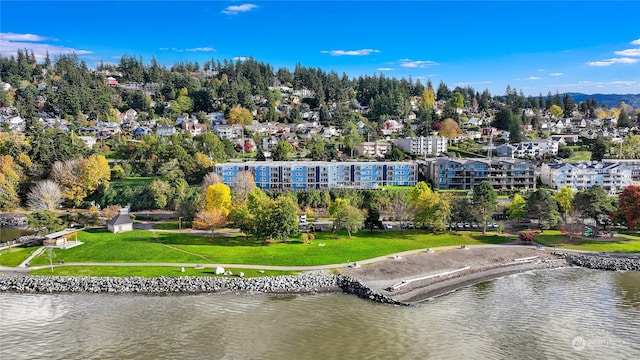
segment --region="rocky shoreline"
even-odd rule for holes
[[[368,300],[388,304],[401,305],[401,303],[372,291],[356,279],[346,276],[330,274],[302,274],[297,276],[282,276],[247,278],[209,277],[159,277],[155,278],[133,277],[97,277],[43,276],[0,276],[0,292],[37,293],[41,294],[64,293],[159,294],[187,294],[235,292],[277,294],[297,294],[339,292],[349,293]]]
[[[566,261],[570,264],[577,266],[593,269],[616,271],[640,271],[640,258],[634,257],[628,257],[607,255],[587,254],[576,254],[573,253],[569,254],[563,254]]]
[[[1,215],[0,216],[0,227],[9,227],[26,228],[28,225],[26,217],[22,215],[15,215],[3,214]]]
[[[351,294],[370,301],[395,305],[409,305],[472,284],[523,271],[558,268],[572,265],[601,270],[640,271],[640,258],[619,256],[554,252],[546,258],[538,259],[534,262],[504,266],[494,265],[461,272],[451,277],[417,282],[403,291],[395,292],[385,288],[390,280],[381,280],[375,270],[364,273],[330,274],[307,273],[298,275],[249,278],[231,277],[158,277],[154,278],[136,277],[92,277],[0,275],[0,292],[34,293],[39,294],[68,293],[148,294],[153,295],[174,294],[225,293],[257,293],[282,295],[287,294],[342,293]],[[404,268],[412,264],[383,263],[375,266],[384,266],[397,265]],[[445,257],[451,259],[455,253],[448,253]],[[488,250],[483,250],[479,255],[487,255]],[[415,257],[414,260],[422,262],[421,257]]]

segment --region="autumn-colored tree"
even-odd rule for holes
[[[449,118],[447,119],[446,119],[440,124],[439,135],[445,137],[449,139],[453,139],[457,137],[460,133],[460,129],[457,123],[453,119]]]
[[[62,189],[62,194],[64,199],[78,205],[87,195],[86,190],[81,186],[80,179],[81,168],[80,165],[80,161],[76,160],[69,160],[67,161],[57,161],[52,165],[51,172],[51,176],[54,180]]]
[[[222,215],[226,217],[229,213],[232,207],[231,196],[231,192],[229,187],[223,184],[216,184],[208,186],[205,196],[205,210],[209,211],[210,210],[217,209]]]
[[[122,207],[118,205],[109,205],[101,210],[102,214],[103,217],[107,219],[111,219],[117,215]]]
[[[559,119],[563,117],[563,111],[561,107],[555,104],[551,106],[549,110],[550,113],[554,118]]]
[[[632,185],[625,188],[619,196],[618,201],[618,210],[617,214],[623,217],[629,229],[637,229],[640,224],[640,186]]]
[[[234,204],[241,204],[245,202],[249,193],[256,185],[254,177],[252,173],[248,171],[239,171],[232,185],[232,198]]]
[[[12,210],[16,208],[19,202],[18,191],[21,169],[14,161],[13,157],[9,155],[0,156],[0,210]]]
[[[196,152],[194,155],[194,160],[196,165],[201,169],[208,169],[212,166],[212,162],[211,161],[207,155],[201,152]]]
[[[438,231],[445,229],[445,224],[448,223],[451,216],[451,198],[449,194],[434,193],[426,183],[421,181],[417,183],[415,187],[410,192],[408,202],[414,215],[414,222],[419,226],[426,226]]]
[[[435,94],[432,88],[425,88],[421,94],[421,98],[420,107],[422,111],[430,111],[433,109],[435,102]]]
[[[109,183],[111,172],[105,156],[101,155],[92,155],[81,162],[80,175],[80,181],[88,193],[91,193],[101,186],[103,187],[107,187]]]
[[[554,197],[560,206],[560,211],[566,226],[567,223],[567,215],[573,210],[573,206],[574,196],[572,188],[568,186],[563,186],[561,189]]]
[[[193,228],[196,229],[207,230],[211,230],[211,235],[213,238],[215,229],[225,224],[227,220],[227,215],[221,210],[216,208],[200,210],[196,215],[193,221]]]
[[[244,108],[239,105],[236,105],[230,109],[227,116],[228,124],[231,125],[235,124],[248,125],[252,125],[253,117],[250,111]]]

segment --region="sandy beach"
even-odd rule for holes
[[[360,267],[341,269],[339,273],[356,278],[375,292],[404,303],[416,303],[454,290],[458,288],[493,279],[498,277],[521,272],[540,269],[549,269],[569,266],[566,262],[546,251],[528,246],[504,245],[506,246],[485,248],[479,247],[471,247],[451,249],[442,251],[428,252],[396,258],[392,256],[386,261]]]

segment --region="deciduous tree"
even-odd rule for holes
[[[438,132],[439,135],[445,137],[449,139],[453,139],[457,137],[460,133],[460,129],[457,123],[453,119],[449,118],[447,119],[446,119],[441,123],[440,128]]]
[[[518,221],[522,218],[525,213],[525,209],[526,203],[525,199],[519,194],[515,194],[511,202],[508,206],[506,211],[508,216],[510,220]]]
[[[273,161],[280,161],[287,160],[289,154],[293,152],[294,149],[292,145],[288,142],[284,141],[280,141],[272,151],[271,153]]]
[[[32,187],[27,196],[27,206],[32,210],[56,210],[62,202],[62,193],[58,185],[53,180],[44,180],[37,183]]]
[[[217,209],[220,213],[226,217],[229,213],[232,207],[231,196],[231,191],[229,187],[223,184],[215,184],[209,186],[206,191],[205,198],[205,210],[211,211],[209,210]]]
[[[485,180],[473,188],[472,203],[474,207],[477,219],[477,220],[481,222],[483,227],[483,234],[486,233],[486,224],[491,218],[492,213],[494,212],[497,205],[497,194],[491,183]]]
[[[334,227],[339,230],[346,230],[349,238],[351,238],[351,234],[356,232],[363,226],[364,222],[364,216],[363,212],[356,208],[348,204],[344,206],[340,206],[336,213],[333,215],[335,216],[334,223]]]
[[[230,109],[227,116],[228,124],[232,125],[236,124],[245,125],[251,125],[253,121],[253,116],[250,111],[244,108],[239,105],[236,105]]]
[[[255,179],[252,173],[248,171],[241,171],[237,173],[236,179],[233,181],[232,188],[232,199],[234,204],[241,204],[246,202],[249,192],[256,186]]]
[[[636,230],[640,224],[640,186],[632,185],[625,188],[620,194],[618,198],[618,213],[624,218],[628,228]]]

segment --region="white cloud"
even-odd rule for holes
[[[186,51],[191,52],[214,52],[216,51],[215,48],[209,47],[197,47],[195,48],[190,48],[186,49]]]
[[[49,40],[49,38],[38,35],[32,34],[26,33],[28,34],[12,33],[0,33],[0,40],[11,41],[19,41],[40,42],[48,40]]]
[[[587,65],[590,66],[601,67],[610,66],[616,64],[633,64],[638,62],[640,60],[631,58],[624,57],[622,58],[615,58],[605,59],[600,61],[588,62]]]
[[[165,51],[170,49],[167,47],[162,47],[158,49],[161,51]]]
[[[632,57],[640,56],[640,48],[635,48],[637,49],[628,49],[620,51],[616,51],[615,53],[616,55],[625,56],[634,56]]]
[[[369,55],[373,53],[377,53],[381,52],[379,50],[371,49],[362,49],[358,50],[324,50],[320,52],[326,54],[330,54],[333,56],[364,56]]]
[[[400,61],[399,59],[400,65],[401,67],[410,68],[425,68],[427,67],[439,65],[437,62],[431,61],[429,60],[425,61],[421,60],[401,59]]]
[[[395,69],[388,67],[380,67],[382,68],[378,68],[375,70],[380,71],[391,71]]]
[[[226,7],[222,12],[223,14],[230,15],[236,15],[240,13],[252,11],[251,10],[258,7],[257,5],[253,4],[243,4],[241,5],[235,5]]]
[[[78,55],[83,55],[92,54],[92,51],[72,48],[68,47],[49,44],[44,43],[43,41],[52,40],[43,36],[31,34],[5,33],[0,33],[0,55],[8,57],[16,54],[18,50],[25,50],[32,51],[37,60],[43,60],[48,52],[50,57],[54,57],[58,55],[74,53]]]
[[[249,59],[249,57],[239,56],[233,58],[234,61],[245,61]]]
[[[490,81],[480,81],[476,82],[460,82],[455,84],[458,86],[467,86],[480,85],[484,85],[491,84],[494,82]]]
[[[542,79],[541,77],[531,76],[526,79],[531,80],[538,80]]]
[[[564,74],[560,72],[556,72],[554,73],[550,73],[549,76],[563,76]]]
[[[631,44],[634,45],[640,45],[640,39],[639,39],[632,41]]]

